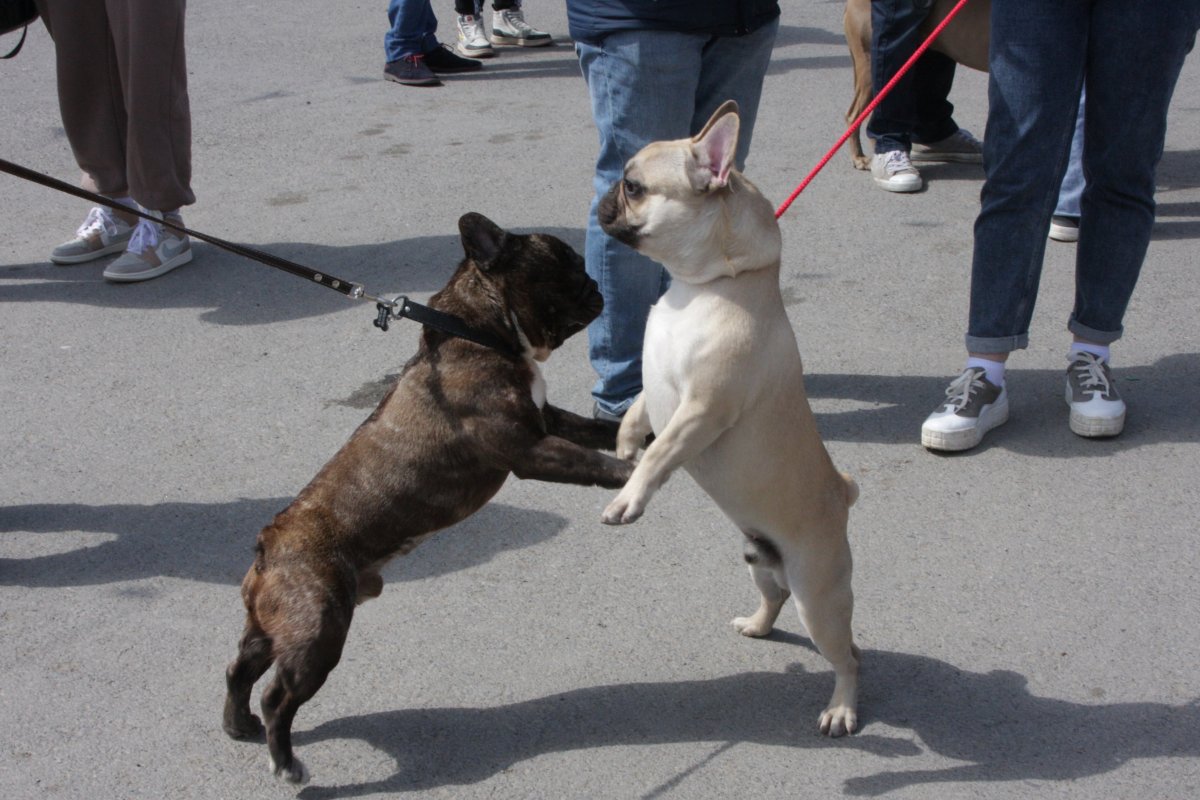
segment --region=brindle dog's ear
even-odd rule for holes
[[[508,233],[484,216],[474,211],[462,216],[459,221],[460,236],[466,256],[475,263],[479,269],[486,272],[494,267],[508,237]]]

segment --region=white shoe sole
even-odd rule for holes
[[[938,451],[957,452],[968,450],[978,445],[986,433],[1007,421],[1009,416],[1009,405],[1006,397],[1003,404],[995,404],[982,413],[976,426],[958,430],[942,431],[922,426],[921,443],[925,448]]]
[[[494,58],[496,55],[495,51],[490,46],[485,49],[474,49],[468,48],[459,43],[453,48],[458,55],[468,58],[481,59]]]
[[[1085,438],[1102,438],[1118,436],[1123,430],[1126,414],[1124,408],[1119,415],[1114,417],[1102,417],[1086,415],[1074,408],[1072,404],[1070,388],[1068,386],[1064,398],[1070,408],[1069,425],[1071,432]]]
[[[124,252],[128,243],[128,238],[123,241],[114,243],[106,247],[78,255],[62,256],[50,255],[50,262],[60,265],[69,265],[83,263],[95,260],[111,254]]]
[[[529,39],[518,37],[514,37],[496,33],[493,29],[492,38],[493,45],[504,46],[537,47],[547,46],[553,43],[552,37]]]
[[[955,163],[982,164],[982,155],[974,153],[953,153],[921,152],[914,147],[910,154],[910,161],[925,163]]]
[[[920,191],[923,187],[923,180],[919,178],[912,180],[897,181],[896,179],[885,179],[873,177],[874,182],[884,190],[897,193],[911,193]]]
[[[1070,243],[1078,241],[1079,235],[1078,227],[1065,226],[1052,223],[1049,230],[1049,238],[1056,241]]]

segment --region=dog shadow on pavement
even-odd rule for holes
[[[827,672],[809,673],[798,663],[781,672],[752,672],[705,680],[611,685],[584,688],[496,707],[395,710],[333,720],[294,735],[302,749],[328,739],[359,739],[394,759],[397,771],[383,780],[338,786],[309,786],[300,793],[300,798],[347,798],[386,792],[414,792],[480,782],[516,764],[545,754],[605,747],[707,742],[720,745],[703,764],[744,743],[801,748],[850,748],[900,764],[902,759],[930,754],[957,762],[947,767],[906,770],[898,767],[846,779],[846,794],[871,797],[909,786],[951,782],[1070,781],[1106,773],[1133,759],[1200,757],[1200,706],[1195,701],[1178,706],[1159,703],[1081,704],[1030,694],[1024,677],[1012,671],[968,672],[943,661],[904,653],[864,650],[859,734],[834,741],[817,733],[816,719],[831,678]],[[654,796],[685,781],[700,765],[693,765],[659,787],[646,787],[646,796]],[[797,636],[776,633],[772,636],[803,641]]]
[[[1120,365],[1114,374],[1117,387],[1130,406],[1126,426],[1121,436],[1106,440],[1084,439],[1070,432],[1067,425],[1068,411],[1062,395],[1065,370],[1010,370],[1007,377],[1013,387],[1010,421],[990,433],[980,449],[996,447],[1027,455],[1065,458],[1126,450],[1158,442],[1200,443],[1200,418],[1190,409],[1194,398],[1200,395],[1200,352],[1169,355],[1150,365]],[[949,377],[830,374],[807,374],[804,379],[823,437],[832,441],[902,443],[919,441],[920,424],[943,396]],[[854,406],[840,411],[840,405]]]
[[[0,534],[27,533],[33,537],[7,537],[0,558],[0,586],[52,587],[96,585],[165,576],[237,586],[253,560],[253,549],[258,528],[291,502],[291,498],[249,499],[213,504],[171,502],[154,505],[126,505],[40,504],[0,507]],[[491,502],[475,515],[439,533],[388,568],[388,582],[416,580],[450,573],[488,562],[502,551],[527,547],[549,539],[565,528],[568,520],[555,514]],[[50,553],[38,540],[39,534],[61,534],[69,540],[80,533],[113,535],[105,541]]]

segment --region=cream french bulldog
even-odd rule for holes
[[[603,522],[620,525],[639,519],[651,497],[678,467],[686,469],[747,537],[746,560],[762,598],[756,613],[732,621],[739,633],[757,638],[768,634],[788,597],[793,596],[804,624],[817,648],[836,670],[832,699],[819,718],[820,731],[834,737],[855,731],[859,652],[852,638],[851,555],[846,535],[848,510],[859,494],[854,480],[836,470],[822,442],[805,393],[800,354],[779,290],[781,235],[771,205],[733,165],[739,127],[736,103],[727,102],[715,112],[701,133],[690,139],[650,143],[627,163],[622,180],[611,189],[599,206],[599,219],[605,232],[665,265],[673,282],[650,312],[643,353],[643,391],[623,419],[618,436],[618,457],[633,458],[650,432],[655,435],[624,487],[603,512]]]

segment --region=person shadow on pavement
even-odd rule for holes
[[[864,650],[859,734],[835,740],[818,734],[815,722],[832,677],[826,670],[810,674],[800,662],[781,672],[750,672],[709,679],[586,687],[495,707],[403,709],[335,719],[294,735],[302,749],[333,739],[360,740],[395,760],[395,774],[381,780],[336,786],[309,785],[298,796],[312,800],[428,790],[480,782],[520,762],[551,753],[615,746],[708,742],[716,745],[711,754],[658,787],[646,787],[645,797],[656,797],[683,783],[689,775],[743,743],[796,748],[852,748],[895,762],[931,754],[957,763],[943,768],[891,769],[845,779],[845,794],[875,797],[905,787],[957,782],[1071,781],[1107,773],[1134,759],[1200,757],[1200,704],[1195,700],[1181,705],[1147,702],[1081,704],[1031,694],[1024,677],[1012,671],[969,672],[941,660],[899,652]],[[811,649],[807,639],[776,631],[771,638],[796,641]]]

